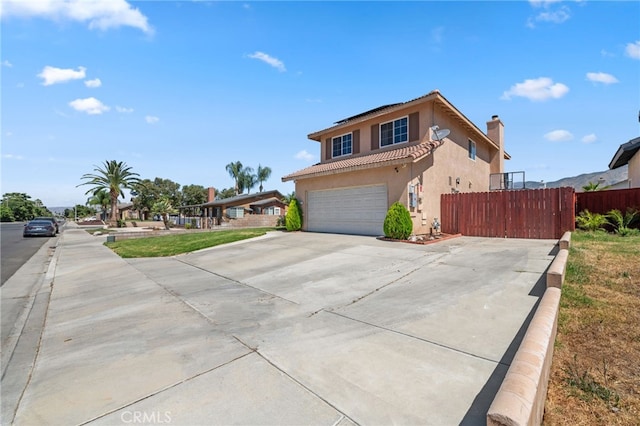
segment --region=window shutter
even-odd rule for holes
[[[375,124],[371,126],[371,150],[377,150],[379,147],[379,124]]]
[[[353,133],[353,142],[352,153],[357,155],[360,151],[360,130],[354,130]]]
[[[419,112],[415,112],[415,113],[410,114],[408,118],[409,123],[409,142],[415,141],[419,139]]]
[[[325,143],[325,160],[330,160],[332,157],[332,147],[331,138],[326,138]]]

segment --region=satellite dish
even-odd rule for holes
[[[439,126],[436,125],[432,127],[431,128],[434,134],[435,139],[436,139],[440,142],[442,142],[442,139],[449,135],[451,130],[447,129],[439,129]]]

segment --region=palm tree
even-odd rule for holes
[[[92,196],[87,199],[87,205],[95,205],[101,207],[101,219],[104,220],[106,219],[106,212],[110,204],[110,195],[108,191],[104,188],[100,188],[94,192]]]
[[[163,197],[152,206],[152,212],[161,215],[166,230],[170,230],[169,218],[169,214],[175,213],[176,210],[172,206],[170,201],[167,197]]]
[[[243,170],[243,166],[241,162],[237,161],[238,162],[232,162],[226,165],[226,169],[231,177],[235,180],[235,194],[238,195],[240,191],[240,178]]]
[[[259,188],[259,192],[263,192],[263,182],[265,182],[270,176],[272,171],[270,167],[267,166],[263,167],[259,164],[257,170],[257,179],[260,184]]]
[[[84,194],[94,193],[94,194],[100,190],[108,191],[110,198],[111,211],[109,221],[110,226],[116,225],[117,203],[119,196],[124,197],[124,189],[135,189],[142,181],[138,178],[139,174],[131,172],[131,168],[125,162],[118,162],[115,160],[105,161],[103,167],[94,166],[95,174],[84,174],[81,178],[87,181],[77,186],[86,185],[91,185],[94,187],[90,189]]]
[[[582,186],[582,188],[585,192],[589,192],[598,191],[602,188],[598,187],[600,186],[600,182],[596,183],[590,182],[588,182],[588,184],[584,186]]]
[[[247,167],[242,169],[239,179],[239,193],[243,193],[245,188],[249,194],[250,190],[256,185],[257,181],[257,175],[253,173],[253,169],[251,167]]]

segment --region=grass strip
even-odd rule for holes
[[[264,235],[268,232],[273,230],[273,228],[251,228],[247,229],[240,229],[206,232],[198,232],[182,234],[153,237],[136,238],[112,242],[106,242],[105,245],[124,258],[159,257],[164,257],[187,253],[224,244],[256,237]]]
[[[640,358],[640,236],[622,236],[600,232],[584,232],[576,231],[572,235],[566,278],[562,290],[557,334],[545,409],[543,425],[581,425],[602,424],[637,425],[640,417],[640,377],[638,369]]]

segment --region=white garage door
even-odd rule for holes
[[[368,235],[383,235],[383,225],[387,210],[387,190],[386,185],[356,187],[317,191],[312,191],[308,193],[307,226],[308,231]]]

